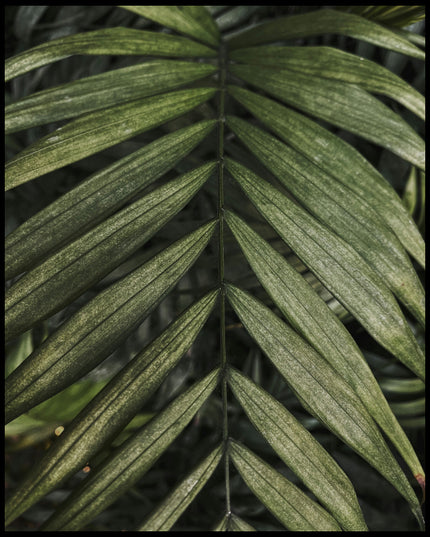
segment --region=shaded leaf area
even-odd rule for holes
[[[219,32],[211,17],[203,6],[120,6],[126,9],[133,11],[139,15],[154,21],[166,27],[176,30],[180,33],[190,36],[211,45],[217,45],[219,41]]]

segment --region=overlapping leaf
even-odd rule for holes
[[[425,267],[425,245],[423,239],[414,222],[408,214],[399,197],[392,187],[382,176],[356,149],[329,131],[303,115],[272,100],[242,88],[230,86],[229,93],[247,108],[271,130],[296,150],[303,154],[324,171],[343,183],[371,205],[379,215],[397,235],[403,246],[407,250],[417,259],[421,266]]]
[[[335,520],[318,504],[312,500],[296,486],[244,446],[235,441],[231,441],[229,450],[232,460],[246,483],[253,492],[280,521],[286,528],[292,531],[342,531]]]
[[[279,319],[271,310],[249,294],[232,285],[228,285],[227,294],[230,301],[244,326],[283,376],[308,411],[316,417],[373,466],[407,499],[413,509],[419,509],[419,503],[411,486],[387,446],[378,428],[355,393],[336,371],[311,347],[293,330]]]
[[[23,332],[41,320],[47,318],[71,302],[93,284],[100,280],[144,244],[191,199],[212,173],[215,167],[215,163],[209,163],[185,174],[145,196],[114,215],[62,249],[22,277],[7,291],[5,299],[5,329],[6,339],[10,339]],[[74,284],[70,286],[72,279]]]
[[[423,325],[425,321],[425,298],[422,285],[404,249],[393,233],[386,228],[385,224],[376,211],[362,198],[349,189],[333,179],[332,175],[323,172],[319,166],[267,133],[235,117],[229,117],[227,123],[233,131],[247,146],[274,174],[302,205],[341,237],[363,257],[400,300],[410,309]]]
[[[164,57],[215,57],[217,53],[212,49],[188,39],[163,33],[151,32],[127,28],[118,27],[77,34],[53,40],[37,46],[10,58],[5,63],[5,81],[9,80],[37,68],[77,54],[99,55],[103,54],[118,55],[154,55]]]
[[[211,17],[208,17],[209,14],[203,6],[120,6],[149,19],[161,24],[166,27],[170,28],[210,45],[217,45],[219,41],[219,34],[216,30],[216,26],[210,22]],[[184,7],[189,9],[183,9]]]
[[[219,374],[219,370],[215,369],[177,398],[145,427],[130,438],[100,467],[95,470],[70,496],[66,501],[42,527],[42,531],[53,531],[59,529],[66,531],[74,531],[80,528],[113,502],[138,480],[152,466],[174,439],[178,436],[212,392],[217,384]]]
[[[226,211],[226,219],[241,247],[247,259],[261,283],[290,324],[332,365],[340,376],[353,388],[369,412],[399,450],[415,476],[425,473],[406,435],[393,414],[371,370],[354,340],[337,317],[320,297],[298,272],[275,250],[234,213]]]
[[[176,164],[200,142],[215,126],[215,120],[196,122],[195,125],[181,129],[160,138],[94,174],[25,222],[5,238],[5,278],[9,279],[31,268],[59,246],[81,235],[88,229],[109,216],[132,197],[161,176]]]
[[[216,222],[212,221],[204,225],[167,248],[127,276],[99,294],[76,313],[55,332],[16,369],[6,380],[5,408],[7,422],[62,389],[84,375],[110,354],[143,320],[159,303],[195,261],[209,241],[214,231]]]
[[[384,147],[420,168],[425,169],[425,145],[423,140],[409,124],[379,100],[355,84],[346,84],[337,80],[332,80],[318,77],[291,70],[261,66],[257,69],[252,65],[233,64],[230,68],[231,72],[246,81],[280,99],[288,104]]]
[[[373,420],[379,424],[398,449],[420,483],[424,484],[424,471],[355,342],[329,308],[287,261],[233,212],[224,209],[224,164],[261,214],[297,256],[374,337],[416,374],[424,379],[424,356],[388,286],[423,324],[424,318],[423,290],[403,249],[407,249],[424,267],[424,241],[391,185],[350,145],[302,113],[237,85],[226,87],[227,71],[300,110],[380,144],[424,170],[424,143],[412,127],[370,93],[388,96],[424,119],[424,98],[398,77],[377,64],[331,47],[299,46],[297,39],[326,34],[347,36],[423,60],[422,40],[410,33],[392,30],[353,14],[331,9],[278,18],[235,34],[223,45],[218,25],[204,6],[119,6],[149,20],[132,19],[138,25],[165,26],[167,32],[112,28],[64,37],[32,48],[6,61],[6,81],[75,54],[151,56],[151,60],[42,91],[7,106],[7,132],[80,116],[17,154],[6,166],[6,189],[11,189],[184,115],[219,94],[212,120],[196,123],[158,139],[88,178],[14,231],[6,240],[6,279],[22,275],[6,294],[15,318],[6,320],[10,339],[63,307],[137,250],[189,201],[218,165],[217,218],[172,244],[91,300],[61,326],[8,376],[6,390],[7,421],[71,385],[118,347],[186,274],[219,227],[219,269],[217,287],[189,307],[117,374],[78,415],[29,474],[6,505],[7,524],[89,462],[92,471],[42,527],[41,531],[78,531],[140,479],[182,431],[222,379],[223,442],[201,462],[191,460],[192,471],[147,518],[140,531],[165,531],[171,528],[206,483],[223,456],[227,474],[229,457],[251,490],[287,529],[314,531],[366,530],[350,480],[308,431],[268,393],[228,365],[230,358],[225,352],[225,293],[246,329],[293,389],[302,405],[394,485],[420,520],[420,503]],[[211,312],[222,288],[220,361],[222,365],[186,391],[134,435],[123,441],[124,429],[192,345]],[[226,381],[250,419],[280,457],[317,497],[324,508],[274,469],[230,436]],[[224,217],[258,279],[293,329],[255,298],[224,280]],[[227,129],[231,129],[305,208],[298,205],[242,165],[224,156],[230,140]],[[197,156],[193,165],[176,168],[182,175],[138,199],[145,188],[174,167],[217,125],[218,129],[217,165]],[[245,121],[225,116],[230,94],[284,142]],[[256,531],[231,511],[227,489],[226,514],[213,531]],[[248,19],[259,7],[238,6],[219,21],[222,28]],[[218,71],[219,88],[213,84],[164,93]],[[422,399],[393,404],[395,414],[422,410]],[[103,445],[115,448],[107,460],[96,461]],[[388,378],[384,389],[406,389]]]
[[[107,385],[81,412],[56,440],[53,446],[32,470],[10,500],[7,508],[10,521],[86,464],[103,443],[114,437],[138,411],[142,405],[162,382],[190,346],[200,331],[213,307],[218,293],[211,292],[189,308],[157,338],[152,342],[116,375]]]
[[[232,368],[229,372],[229,383],[240,403],[254,425],[267,440],[281,458],[302,480],[318,499],[346,531],[366,531],[367,527],[364,521],[353,486],[342,470],[337,464],[314,438],[285,408],[266,392],[255,384],[247,377]]]
[[[217,70],[215,66],[203,63],[166,60],[153,60],[141,64],[114,70],[35,93],[7,106],[5,110],[5,130],[6,134],[31,127],[74,117],[97,110],[160,93],[210,75]]]
[[[295,47],[262,46],[235,50],[231,53],[230,58],[243,63],[261,66],[270,66],[277,69],[285,68],[314,77],[319,77],[337,80],[350,84],[356,84],[369,92],[388,96],[402,104],[423,119],[425,118],[425,99],[420,93],[402,79],[381,65],[362,57],[330,47],[321,46]]]
[[[41,139],[21,152],[7,163],[5,171],[5,179],[6,189],[10,189],[39,176],[67,165],[119,143],[169,120],[177,117],[194,108],[214,95],[215,90],[210,88],[198,88],[167,93],[160,96],[151,97],[93,112],[74,120]]]
[[[399,307],[391,293],[362,258],[343,240],[323,226],[307,213],[284,195],[245,167],[230,159],[226,159],[227,168],[242,187],[247,195],[266,219],[276,230],[285,241],[333,294],[360,322],[373,337],[397,357],[421,378],[425,377],[424,356]]]
[[[157,508],[150,516],[146,522],[137,531],[168,531],[197,495],[208,480],[217,466],[222,456],[222,446],[218,446],[199,464]]]
[[[232,37],[229,41],[229,48],[234,49],[283,40],[291,40],[299,38],[325,34],[335,34],[344,35],[368,42],[394,51],[424,60],[424,53],[403,37],[392,31],[364,18],[351,13],[345,13],[329,9],[320,9],[305,14],[293,15],[286,17],[279,17],[275,20],[264,23]]]

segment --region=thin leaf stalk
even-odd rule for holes
[[[228,440],[227,387],[226,368],[227,368],[225,326],[225,300],[224,277],[224,142],[226,75],[226,55],[225,44],[221,43],[219,50],[218,63],[219,67],[218,78],[219,85],[218,90],[218,133],[217,148],[218,170],[218,220],[219,224],[218,247],[218,272],[219,286],[221,291],[220,296],[220,358],[223,377],[221,385],[222,393],[223,421],[224,459],[225,469],[226,505],[227,514],[231,513],[230,498],[229,469],[229,457],[226,447]]]

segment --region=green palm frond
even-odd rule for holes
[[[39,531],[168,530],[258,531],[286,529],[293,531],[387,531],[395,527],[383,508],[376,524],[366,487],[374,478],[383,491],[374,503],[392,497],[408,530],[423,526],[418,487],[426,486],[418,435],[423,433],[425,363],[423,337],[425,321],[424,273],[425,165],[422,37],[409,25],[423,19],[423,6],[350,6],[342,8],[239,6],[8,6],[12,32],[18,39],[5,61],[6,205],[5,274],[6,379],[5,384],[6,443],[10,457],[48,442],[50,448],[24,471],[16,470],[6,502],[6,526],[15,532],[29,519]]]

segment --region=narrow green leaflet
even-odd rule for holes
[[[214,43],[218,44],[220,40],[220,31],[217,24],[208,10],[205,6],[201,5],[194,5],[190,6],[180,6],[183,14],[188,16],[194,19],[210,33],[215,39]]]
[[[204,225],[174,243],[128,275],[99,294],[70,318],[21,364],[6,380],[5,395],[6,423],[12,419],[71,384],[89,371],[110,354],[143,320],[158,304],[196,260],[211,238],[217,223],[216,219]]]
[[[217,368],[179,396],[162,412],[128,440],[84,481],[67,499],[41,528],[42,531],[52,531],[56,530],[69,531],[76,531],[91,520],[100,512],[106,508],[142,477],[181,432],[210,395],[217,384],[219,373]]]
[[[74,120],[50,134],[42,138],[18,154],[6,164],[5,173],[5,185],[6,191],[25,182],[94,154],[172,119],[176,118],[189,111],[213,96],[216,90],[211,88],[198,88],[171,92],[158,96],[146,98],[90,113]]]
[[[85,465],[98,450],[102,443],[108,443],[129,421],[141,408],[143,404],[161,384],[167,375],[190,347],[197,336],[213,308],[218,295],[218,291],[212,291],[190,307],[159,336],[150,343],[122,369],[65,429],[39,463],[34,467],[9,501],[7,509],[11,521]]]
[[[364,138],[391,151],[411,163],[425,170],[425,145],[423,140],[407,122],[378,99],[357,85],[318,77],[291,70],[259,66],[258,70],[254,66],[234,64],[229,67],[232,73],[255,86],[264,90],[290,105]]]
[[[361,257],[343,240],[318,222],[314,218],[276,189],[245,167],[228,158],[225,160],[227,168],[260,212],[298,256],[315,274],[322,283],[380,344],[386,348],[421,378],[425,378],[424,356],[395,299],[379,278],[375,278],[374,272]]]
[[[369,92],[385,95],[396,100],[418,115],[421,119],[425,119],[425,98],[409,84],[383,66],[362,57],[330,47],[322,46],[291,47],[269,46],[259,46],[233,51],[230,55],[231,59],[248,64],[263,66],[270,66],[277,69],[284,68],[312,76],[327,78],[358,85]]]
[[[228,513],[230,514],[225,515],[222,520],[218,523],[212,531],[257,531],[256,529],[233,513]]]
[[[195,17],[196,9],[190,14],[190,10],[181,10],[181,6],[163,6],[159,5],[151,6],[139,5],[141,6],[120,6],[148,19],[152,20],[164,26],[175,30],[183,34],[190,36],[207,44],[217,46],[220,38],[214,34],[213,30],[208,30],[206,16],[204,22]],[[204,6],[195,6],[196,8],[205,9]]]
[[[245,482],[252,491],[282,524],[290,531],[341,531],[341,529],[333,518],[318,504],[312,500],[301,490],[288,480],[281,474],[258,457],[249,449],[235,441],[230,440],[229,451],[233,462]]]
[[[236,370],[231,368],[228,373],[229,383],[236,397],[253,424],[266,439],[280,457],[315,495],[320,502],[333,516],[345,531],[366,531],[367,529],[354,489],[349,479],[334,460],[315,439],[280,403],[247,377]]]
[[[191,126],[175,131],[160,138],[94,174],[22,224],[5,238],[5,278],[9,279],[31,268],[59,246],[80,235],[111,214],[130,199],[173,167],[199,143],[215,126],[216,120],[200,121]]]
[[[231,38],[228,43],[230,49],[234,49],[283,40],[289,40],[326,34],[337,34],[351,37],[404,54],[421,59],[425,57],[425,53],[415,46],[402,36],[378,24],[356,15],[330,9],[320,9],[309,13],[279,17],[272,21],[259,25]]]
[[[425,243],[415,223],[406,210],[396,192],[385,179],[355,148],[307,117],[270,99],[236,86],[229,86],[228,92],[283,140],[310,159],[313,163],[343,183],[368,202],[395,233],[405,248],[417,259],[421,266],[425,267]]]
[[[147,55],[167,57],[216,57],[217,51],[183,37],[170,35],[163,33],[146,31],[128,28],[119,27],[99,30],[72,35],[47,42],[27,50],[5,61],[5,82],[39,67],[55,62],[73,55]]]
[[[307,410],[360,455],[389,481],[409,503],[412,509],[419,509],[419,502],[409,482],[387,446],[377,426],[353,390],[326,360],[302,339],[293,329],[283,322],[268,308],[249,294],[230,284],[227,288],[227,295],[229,300],[246,329],[289,384]]]
[[[169,531],[175,522],[191,503],[195,498],[208,480],[217,466],[222,456],[223,447],[221,445],[216,448],[193,470],[157,508],[148,519],[137,531]]]
[[[371,370],[354,340],[338,318],[302,276],[273,248],[234,213],[226,211],[226,220],[248,261],[261,283],[287,320],[334,368],[338,373],[355,391],[368,411],[398,449],[414,475],[425,475],[422,467],[406,435],[391,410]]]
[[[423,287],[409,258],[401,244],[377,213],[363,198],[358,196],[348,187],[338,181],[296,150],[291,148],[266,132],[236,117],[227,117],[227,124],[240,139],[265,165],[296,198],[303,205],[323,223],[341,237],[363,257],[393,292],[424,326],[425,320],[425,297]]]
[[[97,75],[85,78],[32,94],[5,107],[5,134],[10,133],[35,126],[70,118],[94,111],[163,92],[207,76],[216,71],[216,67],[210,64],[172,60],[153,60],[141,64],[114,70]]]
[[[109,273],[149,240],[161,227],[183,208],[202,186],[216,167],[216,163],[208,163],[185,174],[153,191],[115,214],[73,242],[69,244],[27,273],[8,289],[5,296],[5,340],[11,339],[60,310]]]

